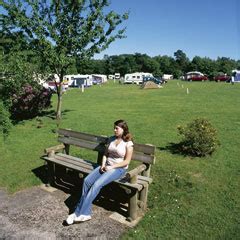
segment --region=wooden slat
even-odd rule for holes
[[[90,166],[94,165],[96,163],[91,162],[93,161],[83,159],[69,155],[62,153],[58,153],[55,155],[70,159],[77,161],[80,161],[84,162],[84,163],[89,165]]]
[[[143,185],[144,188],[148,186],[149,184],[147,182],[140,179],[138,179],[137,182],[138,184]]]
[[[140,165],[126,173],[126,176],[129,178],[131,178],[135,175],[137,175],[146,169],[146,165],[144,164],[142,164]]]
[[[155,153],[155,151],[156,147],[152,145],[134,143],[134,151],[139,152],[141,152],[147,154],[154,155]]]
[[[148,155],[137,152],[134,151],[132,156],[132,160],[135,160],[150,164],[153,164],[154,162],[154,156],[150,155]]]
[[[138,180],[144,181],[148,183],[149,184],[151,184],[153,180],[152,178],[139,175],[138,176]]]
[[[93,170],[89,170],[80,166],[74,165],[76,164],[68,163],[70,162],[60,160],[53,157],[49,158],[50,157],[44,157],[45,160],[48,161],[64,166],[71,169],[77,170],[81,172],[88,173],[88,174]]]
[[[79,162],[81,161],[75,161],[71,159],[66,158],[59,156],[55,155],[54,157],[44,157],[45,160],[53,162],[56,160],[57,161],[58,161],[60,165],[60,161],[61,163],[61,165],[66,166],[64,165],[70,164],[72,169],[75,169],[75,166],[77,171],[77,167],[81,167],[82,169],[86,169],[86,172],[92,171],[94,169],[93,165],[87,165],[89,164],[82,162],[84,161]]]
[[[68,137],[72,137],[77,139],[84,140],[91,142],[102,143],[106,143],[108,138],[103,136],[101,136],[90,134],[80,132],[64,129],[59,129],[58,131],[59,135],[67,136]]]
[[[46,153],[48,153],[52,151],[56,151],[64,149],[66,147],[62,144],[59,145],[47,148],[43,151]]]
[[[88,169],[86,170],[91,170],[91,172],[94,168],[94,164],[90,164],[81,159],[78,159],[77,161],[70,158],[65,157],[63,156],[55,155],[54,157],[55,159],[70,163],[76,166],[80,166],[80,167]]]
[[[135,183],[137,184],[132,184],[126,181],[122,181],[121,179],[119,180],[115,180],[114,182],[119,184],[120,185],[127,187],[131,189],[135,189],[136,190],[141,191],[143,187],[141,184]]]
[[[103,144],[91,142],[85,141],[83,140],[65,137],[58,137],[58,141],[63,143],[72,145],[93,150],[100,152],[104,152],[105,150],[105,146]]]

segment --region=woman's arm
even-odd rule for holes
[[[106,171],[105,168],[108,155],[108,149],[111,142],[111,138],[109,138],[107,145],[105,149],[104,154],[102,158],[101,168],[99,169],[103,172]]]
[[[103,155],[101,167],[101,169],[100,167],[101,171],[105,171],[105,167],[107,158],[106,155]]]
[[[108,171],[115,168],[126,167],[128,165],[129,165],[130,162],[132,157],[133,151],[133,146],[130,146],[126,148],[126,153],[123,161],[119,163],[114,164],[110,166],[106,166],[105,169],[107,171]]]

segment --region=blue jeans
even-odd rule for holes
[[[75,212],[76,216],[85,215],[91,215],[92,209],[91,211],[92,203],[100,191],[102,187],[110,183],[111,182],[120,178],[125,174],[126,170],[126,169],[122,168],[118,168],[102,173],[100,173],[100,167],[98,167],[92,171],[84,180],[82,192],[82,195],[79,201],[75,210]]]

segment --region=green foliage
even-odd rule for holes
[[[0,97],[4,103],[5,107],[9,109],[12,107],[13,103],[14,96],[20,96],[22,93],[22,88],[26,85],[30,85],[35,89],[37,89],[41,87],[37,82],[38,81],[33,80],[33,75],[31,75],[31,71],[29,72],[27,68],[28,68],[28,64],[25,64],[23,61],[19,64],[27,71],[17,71],[16,74],[13,74],[10,76],[0,79]]]
[[[115,55],[111,56],[105,55],[103,59],[98,61],[94,60],[86,60],[83,62],[77,62],[77,66],[78,72],[89,74],[93,72],[105,74],[113,74],[118,71],[123,77],[126,73],[139,72],[150,72],[154,74],[154,76],[161,76],[164,74],[173,74],[174,78],[178,78],[184,74],[189,71],[200,71],[208,76],[209,80],[213,80],[215,76],[221,72],[223,74],[227,73],[227,74],[231,75],[231,71],[239,66],[239,62],[228,58],[218,58],[216,61],[206,57],[203,58],[195,55],[191,62],[182,51],[180,50],[174,52],[175,58],[164,55],[165,56],[160,56],[151,57],[145,54],[136,53],[134,54],[127,54]]]
[[[10,118],[10,114],[5,107],[2,101],[0,101],[0,131],[3,135],[3,137],[5,140],[8,135],[12,126],[12,124]]]
[[[17,77],[23,79],[31,79],[35,73],[41,74],[45,73],[49,70],[46,65],[44,66],[40,58],[39,59],[39,54],[35,54],[29,43],[29,39],[21,32],[15,32],[11,33],[6,30],[0,30],[0,56],[1,60],[0,65],[0,70],[1,76],[6,77],[16,78]]]
[[[183,73],[186,73],[188,71],[188,67],[189,63],[190,62],[185,53],[181,50],[177,50],[174,54],[175,58],[175,60],[177,64],[178,69]],[[178,78],[180,77],[179,75]]]
[[[34,51],[30,50],[26,36],[21,32],[15,32],[11,34],[7,31],[0,31],[1,40],[0,43],[1,50],[0,59],[1,57],[0,70],[1,74],[0,79],[0,97],[3,102],[6,109],[11,110],[14,96],[19,96],[23,86],[28,85],[28,84],[32,86],[36,89],[40,87],[38,83],[40,78],[44,79],[44,78],[47,73],[47,67],[43,67],[40,58],[34,54]]]
[[[185,126],[178,126],[178,128],[179,134],[183,136],[183,140],[180,144],[181,147],[183,152],[196,156],[202,157],[207,155],[211,155],[216,149],[219,143],[218,139],[217,138],[217,131],[207,119],[199,118],[198,118],[189,123],[184,127]]]
[[[119,25],[123,23],[128,17],[128,13],[120,14],[105,8],[109,6],[109,0],[67,1],[51,1],[39,0],[29,1],[25,0],[21,1],[11,1],[3,0],[0,5],[5,11],[2,15],[4,29],[7,29],[12,32],[17,31],[22,31],[28,37],[30,46],[40,56],[43,63],[50,68],[51,71],[59,76],[61,82],[63,81],[63,77],[67,72],[68,67],[72,66],[74,62],[78,59],[82,60],[87,59],[104,50],[114,41],[125,37],[125,28],[117,29]],[[57,113],[57,118],[61,119],[61,109],[62,89],[60,85],[57,89],[58,98]]]
[[[39,77],[34,71],[39,70],[39,68],[28,61],[29,54],[24,51],[22,51],[18,48],[13,47],[12,50],[16,50],[16,52],[12,51],[4,55],[5,62],[1,65],[4,67],[4,73],[0,81],[0,99],[2,100],[5,107],[10,113],[12,119],[16,119],[21,120],[33,117],[40,113],[44,109],[50,106],[51,93],[46,90],[38,83]],[[40,74],[41,79],[45,74]]]

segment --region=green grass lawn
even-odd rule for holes
[[[149,202],[149,210],[138,226],[124,234],[121,239],[237,239],[240,235],[240,116],[240,84],[233,85],[224,83],[208,82],[187,82],[174,80],[168,82],[163,89],[143,90],[136,85],[120,85],[116,83],[108,83],[102,86],[96,86],[86,89],[84,93],[77,89],[69,90],[63,97],[63,116],[60,127],[96,134],[111,135],[113,130],[113,122],[121,118],[127,120],[130,129],[134,136],[135,141],[139,143],[150,143],[157,146],[157,154],[156,163],[152,170],[152,176],[154,181],[150,187]],[[43,149],[56,144],[56,123],[50,113],[40,118],[42,124],[36,119],[26,121],[14,126],[6,142],[0,144],[0,186],[6,188],[10,193],[41,183],[32,170],[44,164],[39,157],[43,154]],[[178,143],[180,139],[177,133],[177,125],[184,124],[198,117],[206,117],[218,131],[218,135],[221,145],[211,157],[199,158],[193,158],[171,153],[167,147],[170,143]],[[53,110],[56,105],[56,95],[53,99]]]

